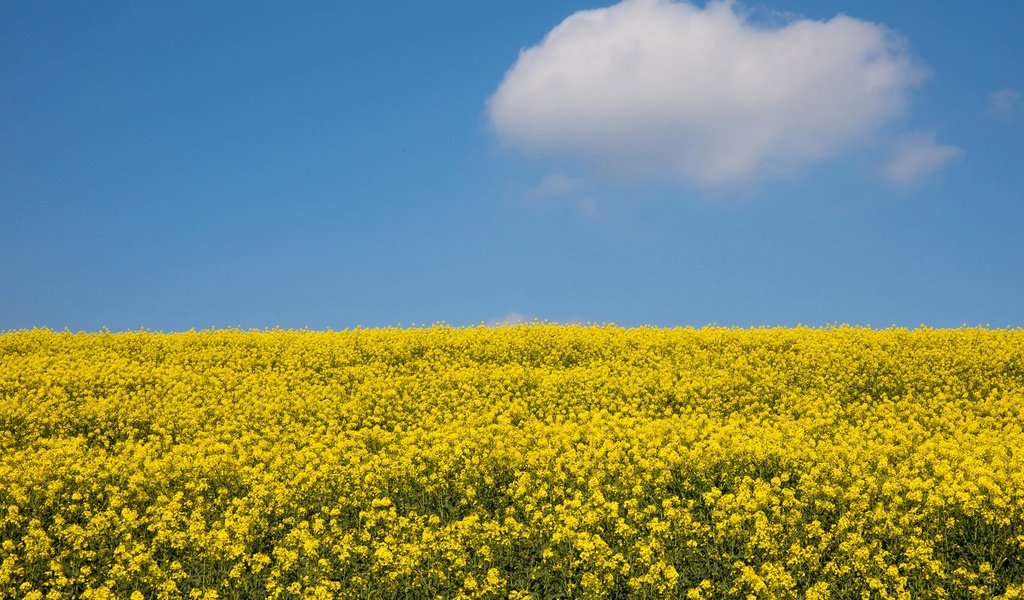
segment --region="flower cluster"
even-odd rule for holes
[[[38,330],[0,333],[0,597],[21,598],[802,598],[1024,598],[1024,331],[975,329],[672,329],[532,324],[509,327],[382,329],[335,332],[302,331],[72,334]]]

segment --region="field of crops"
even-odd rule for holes
[[[0,598],[966,598],[1021,597],[1024,583],[1024,330],[720,329],[633,329],[532,324],[513,327],[390,329],[320,332],[63,333],[27,331],[0,333]]]

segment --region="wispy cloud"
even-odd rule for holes
[[[919,181],[939,169],[963,157],[964,153],[962,149],[936,142],[934,134],[928,133],[916,132],[898,137],[893,144],[891,159],[880,167],[880,174],[890,181],[899,185],[909,185]]]
[[[644,181],[690,181],[713,186],[785,174],[840,154],[866,140],[906,109],[908,91],[927,77],[926,70],[911,60],[902,40],[884,26],[840,15],[826,21],[787,18],[782,25],[753,24],[732,2],[713,2],[704,7],[668,0],[626,0],[612,7],[576,12],[551,31],[541,43],[523,51],[487,104],[492,127],[506,143],[526,151],[568,156],[590,166],[593,175]],[[552,181],[546,187],[557,188],[571,183]]]
[[[602,220],[606,218],[604,213],[593,198],[588,196],[575,199],[575,207],[580,214],[590,219],[597,220]]]
[[[600,209],[596,200],[588,194],[589,185],[586,180],[561,173],[553,173],[547,175],[536,185],[526,192],[526,199],[533,202],[553,203],[558,202],[569,202],[574,205],[578,213],[590,219],[603,219],[604,215]]]
[[[527,323],[536,319],[535,318],[521,313],[514,310],[507,313],[504,317],[492,320],[488,323],[492,326],[506,326]]]
[[[571,316],[561,320],[542,320],[534,316],[527,315],[514,310],[507,313],[504,317],[488,321],[487,324],[494,327],[509,326],[520,324],[529,323],[541,322],[549,324],[574,325],[582,325],[590,323],[581,317]]]
[[[1000,116],[1008,118],[1013,118],[1024,115],[1024,96],[1017,89],[1007,88],[993,92],[989,95],[987,104],[989,111]]]
[[[560,173],[553,173],[547,175],[535,186],[527,192],[527,198],[531,200],[550,200],[564,197],[581,192],[585,186],[584,182],[581,178],[574,177]]]

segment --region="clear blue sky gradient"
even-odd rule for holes
[[[1024,119],[993,115],[986,104],[990,92],[1011,87],[1024,92],[1024,3],[1016,1],[907,3],[776,0],[767,7],[825,20],[838,12],[884,24],[903,36],[933,77],[913,93],[901,130],[926,130],[966,152],[961,160],[910,187],[894,186],[873,174],[876,156],[864,150],[821,165],[791,180],[768,182],[728,195],[681,185],[619,186],[594,182],[586,190],[603,215],[593,219],[570,201],[539,201],[528,192],[547,175],[567,167],[544,157],[524,157],[503,146],[488,126],[485,103],[519,53],[576,10],[609,3],[519,0],[515,2],[151,3],[7,2],[0,4],[0,330],[34,327],[179,330],[229,326],[333,329],[439,322],[465,326],[502,318],[511,311],[538,319],[662,326],[716,324],[744,326],[846,323],[876,326],[1024,326]]]

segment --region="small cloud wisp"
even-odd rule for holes
[[[880,174],[886,179],[898,185],[906,186],[917,182],[946,165],[962,158],[965,153],[960,148],[937,143],[933,134],[917,132],[901,136],[895,140],[891,159],[880,167]]]
[[[1017,89],[1006,88],[994,92],[989,95],[987,104],[990,111],[997,115],[1008,118],[1013,118],[1024,114],[1024,96]]]

